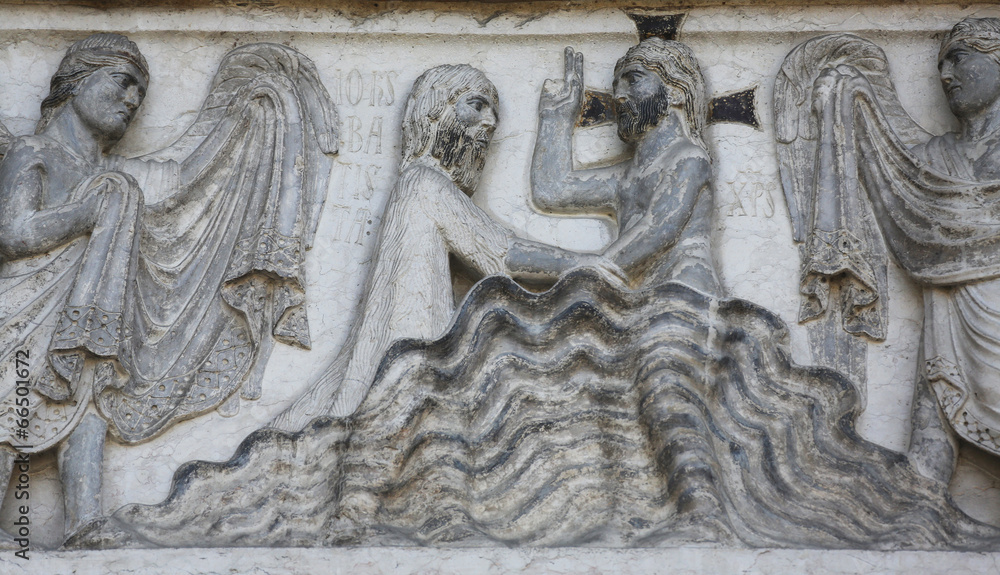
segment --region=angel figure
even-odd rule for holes
[[[940,78],[950,109],[959,121],[960,131],[932,137],[910,118],[900,104],[889,76],[885,55],[877,46],[856,36],[841,34],[814,38],[795,48],[785,60],[775,86],[776,133],[782,180],[792,216],[795,239],[803,243],[802,318],[818,317],[836,305],[841,309],[844,330],[875,339],[884,339],[887,295],[886,269],[888,252],[923,289],[924,317],[921,351],[912,407],[911,461],[926,475],[947,483],[953,474],[958,450],[956,436],[1000,456],[1000,276],[1000,19],[970,17],[958,23],[944,40],[939,55]],[[831,301],[832,285],[839,286],[839,301]]]
[[[337,141],[335,112],[310,60],[288,47],[259,43],[234,50],[225,57],[197,121],[175,144],[151,156],[127,159],[109,153],[126,132],[144,98],[149,80],[148,65],[135,43],[118,34],[95,34],[70,46],[54,76],[34,134],[12,139],[0,167],[0,370],[0,476],[8,478],[17,456],[56,447],[66,503],[66,532],[69,536],[102,514],[100,496],[103,447],[108,432],[121,443],[136,443],[152,438],[176,422],[216,409],[233,412],[241,396],[252,400],[260,395],[260,379],[274,339],[308,348],[302,257],[312,242]]]

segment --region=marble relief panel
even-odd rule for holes
[[[0,296],[8,307],[34,301],[8,350],[9,445],[18,444],[19,407],[58,425],[3,456],[14,477],[0,511],[0,527],[17,535],[20,452],[30,454],[32,548],[397,545],[676,546],[691,543],[743,547],[995,549],[1000,515],[996,458],[962,415],[934,402],[948,389],[914,395],[927,354],[927,278],[895,250],[859,281],[881,299],[848,305],[842,268],[817,272],[841,290],[806,289],[802,264],[819,258],[810,232],[852,231],[865,251],[877,250],[886,216],[866,211],[857,168],[832,172],[824,161],[880,166],[871,155],[887,146],[838,136],[842,125],[865,131],[831,112],[860,68],[892,120],[886,122],[906,145],[965,128],[967,115],[944,79],[955,37],[988,59],[969,75],[989,78],[992,49],[973,32],[948,32],[966,16],[1000,17],[996,7],[934,6],[770,9],[709,7],[675,10],[415,8],[358,15],[305,7],[104,10],[0,4],[0,120],[6,128],[1,252],[12,287]],[[90,122],[85,102],[93,75],[107,76],[105,100],[123,105]],[[956,260],[989,268],[989,243],[942,262],[945,291]],[[50,207],[66,206],[64,233],[24,223]],[[913,426],[941,431],[934,448],[915,449]],[[66,280],[22,279],[57,263]],[[988,210],[991,176],[974,173],[979,196]],[[926,177],[920,165],[884,180],[904,183]],[[24,191],[30,170],[44,174],[37,195]],[[17,404],[20,368],[26,372],[28,406]],[[848,198],[859,211],[818,208]],[[847,222],[826,230],[831,213]]]

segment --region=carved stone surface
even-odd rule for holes
[[[0,339],[0,391],[9,402],[0,416],[9,445],[0,464],[13,479],[0,511],[0,572],[43,564],[51,572],[92,569],[101,553],[114,568],[151,572],[182,556],[168,547],[331,547],[325,550],[187,551],[184,570],[283,572],[269,557],[289,557],[289,572],[313,572],[317,564],[386,573],[392,560],[429,569],[580,572],[602,560],[622,572],[648,572],[653,551],[551,552],[510,547],[655,547],[683,573],[699,545],[715,547],[714,571],[773,569],[808,572],[850,562],[819,549],[848,549],[890,571],[915,558],[881,551],[908,549],[991,552],[952,555],[954,565],[972,564],[1000,549],[1000,461],[990,450],[992,393],[989,297],[993,265],[991,136],[968,146],[972,127],[991,134],[993,84],[1000,74],[987,33],[954,25],[968,16],[1000,16],[997,8],[917,5],[640,7],[624,10],[614,3],[317,5],[299,0],[278,0],[270,6],[63,7],[52,22],[48,6],[0,3],[0,147]],[[69,48],[96,60],[78,75],[74,58],[49,82]],[[19,420],[56,422],[18,441]],[[794,548],[772,559],[746,548]],[[929,552],[920,568],[939,569],[944,556]]]
[[[304,575],[318,573],[363,573],[377,575],[419,575],[427,572],[429,566],[442,575],[518,573],[528,575],[568,575],[609,572],[609,566],[622,575],[644,575],[660,572],[666,564],[678,575],[732,572],[754,574],[782,572],[852,575],[873,571],[890,575],[903,575],[916,572],[926,575],[948,575],[954,573],[989,573],[995,566],[995,555],[987,553],[896,551],[822,551],[799,549],[729,549],[693,547],[649,550],[639,549],[561,548],[442,548],[358,547],[354,548],[302,548],[275,550],[230,548],[226,549],[128,550],[81,552],[64,551],[35,556],[31,568],[44,573],[71,567],[77,575],[104,575],[109,572],[135,572],[150,575],[176,575],[177,571],[207,575],[223,575],[234,572],[267,575]],[[20,569],[17,564],[0,554],[0,566]]]
[[[981,549],[993,547],[1000,531],[973,520],[953,506],[944,486],[919,475],[903,456],[857,438],[853,421],[861,408],[853,383],[828,370],[806,370],[790,365],[783,345],[785,326],[774,316],[742,300],[720,300],[708,240],[709,161],[699,135],[707,113],[702,78],[689,47],[675,42],[647,38],[615,65],[618,136],[635,145],[633,160],[582,177],[565,169],[572,165],[570,131],[582,105],[582,56],[565,50],[566,77],[543,96],[532,177],[544,207],[615,208],[620,238],[603,253],[620,263],[634,288],[585,269],[571,272],[538,297],[501,278],[486,278],[471,291],[447,334],[433,342],[379,335],[375,327],[403,325],[413,311],[392,320],[368,313],[369,308],[390,311],[399,294],[381,295],[381,281],[426,291],[432,283],[405,272],[413,263],[434,262],[402,252],[423,225],[425,245],[443,245],[481,270],[503,253],[488,219],[444,208],[478,180],[478,156],[463,157],[446,146],[461,141],[465,129],[494,129],[493,86],[472,68],[439,67],[426,72],[414,84],[403,119],[403,167],[384,219],[358,327],[344,348],[356,354],[358,343],[381,344],[372,390],[366,397],[336,380],[356,359],[334,361],[326,397],[346,388],[349,400],[321,410],[335,417],[317,419],[292,436],[266,429],[249,437],[226,464],[194,463],[179,470],[170,497],[157,506],[129,506],[67,543],[71,546],[479,544],[616,546],[711,544],[858,548],[908,545],[919,548]],[[447,105],[458,119],[469,98],[481,98],[471,121],[442,143],[419,135],[423,119],[440,118],[449,134]],[[559,261],[537,245],[521,248],[537,262]],[[317,404],[314,391],[295,402],[292,414]],[[448,229],[482,229],[475,244]],[[412,150],[443,148],[424,162]]]
[[[434,338],[446,328],[455,310],[449,258],[455,258],[475,277],[506,274],[530,279],[553,278],[578,265],[593,263],[622,274],[615,264],[522,239],[494,221],[470,200],[478,184],[498,118],[498,91],[482,72],[467,65],[444,65],[427,71],[417,79],[408,98],[401,127],[403,155],[398,181],[390,194],[375,247],[372,266],[360,304],[360,311],[345,345],[317,383],[275,420],[274,427],[297,432],[319,415],[348,416],[355,412],[374,380],[380,362],[392,343],[401,338]]]
[[[845,329],[881,339],[886,319],[886,252],[890,250],[903,268],[924,287],[925,316],[922,354],[915,384],[910,454],[926,474],[949,482],[958,452],[942,416],[959,436],[995,454],[1000,454],[1000,424],[995,349],[1000,338],[995,299],[1000,221],[996,215],[997,193],[996,140],[1000,119],[1000,19],[969,19],[959,22],[943,42],[939,58],[940,77],[950,108],[960,122],[960,131],[930,138],[902,109],[889,76],[885,55],[873,43],[851,35],[824,36],[804,43],[788,56],[776,87],[777,134],[789,196],[802,210],[793,211],[806,241],[802,292],[808,296],[802,319],[824,313],[831,284],[839,284]]]
[[[623,290],[586,269],[570,273],[545,294],[531,295],[504,278],[485,279],[470,293],[449,333],[435,342],[403,340],[390,348],[371,393],[351,419],[318,419],[297,435],[262,429],[247,439],[229,463],[192,463],[179,471],[170,497],[161,505],[124,507],[100,530],[70,543],[84,546],[111,540],[128,546],[434,544],[490,544],[648,546],[713,543],[734,546],[849,548],[895,547],[981,549],[995,546],[1000,530],[973,521],[952,505],[943,486],[918,475],[902,455],[858,439],[852,423],[860,405],[851,383],[831,370],[799,368],[788,363],[783,323],[768,312],[741,300],[717,300],[673,281],[639,291]]]
[[[611,213],[618,222],[617,238],[602,253],[623,268],[630,286],[643,287],[675,280],[715,295],[721,292],[711,248],[711,158],[701,135],[708,116],[704,77],[690,48],[678,42],[652,37],[634,47],[615,65],[614,94],[618,137],[634,147],[632,158],[608,167],[573,171],[573,129],[581,109],[583,94],[583,56],[567,48],[565,54],[566,76],[561,82],[546,81],[539,103],[539,124],[532,166],[532,194],[538,208],[555,213]]]
[[[6,444],[0,466],[9,476],[16,453],[37,453],[61,444],[59,461],[66,497],[66,531],[70,534],[100,514],[101,462],[106,431],[124,444],[148,440],[178,421],[218,408],[234,414],[241,398],[258,399],[272,332],[287,342],[309,346],[308,324],[304,322],[305,280],[301,265],[322,208],[330,164],[324,153],[336,151],[336,114],[309,61],[291,49],[273,44],[248,45],[227,54],[208,100],[195,124],[173,145],[148,158],[127,159],[107,154],[123,135],[146,94],[149,71],[136,45],[121,35],[97,34],[71,45],[53,78],[35,134],[13,139],[0,165],[0,224],[3,359],[0,439]],[[161,199],[147,204],[143,192]]]

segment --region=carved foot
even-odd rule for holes
[[[947,485],[950,481],[954,472],[956,463],[957,446],[953,444],[947,434],[941,433],[919,433],[915,430],[911,439],[910,448],[908,455],[911,462],[921,475],[935,480]]]

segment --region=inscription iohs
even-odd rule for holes
[[[361,245],[372,235],[379,218],[373,215],[371,202],[380,182],[386,177],[395,159],[391,153],[391,145],[385,141],[385,115],[396,103],[398,98],[397,83],[398,73],[391,70],[371,70],[351,68],[334,70],[330,88],[332,99],[344,110],[341,140],[341,156],[334,173],[334,205],[343,215],[338,221],[334,235],[334,241]]]

